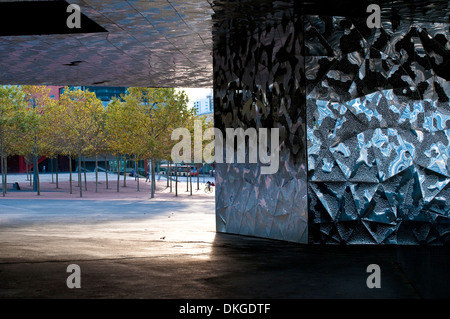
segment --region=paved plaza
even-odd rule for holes
[[[136,192],[134,180],[130,179],[126,188],[108,190],[112,195],[97,195],[90,184],[83,198],[77,198],[77,192],[71,198],[67,192],[44,192],[39,196],[32,192],[9,192],[5,198],[0,198],[0,298],[219,298],[424,298],[449,296],[448,247],[338,246],[313,246],[219,233],[215,232],[215,206],[214,195],[194,191],[192,196],[183,189],[177,198],[165,188],[165,181],[160,180],[154,200],[150,199],[146,183],[142,182],[142,192]],[[381,288],[369,289],[366,282],[369,275],[366,268],[371,264],[378,264],[381,270]],[[81,273],[81,288],[68,289],[66,282],[68,276],[67,267],[72,264],[79,265]],[[416,259],[428,264],[419,269],[408,268],[404,265],[417,265]],[[53,186],[51,182],[43,182],[43,190]]]
[[[47,173],[43,174],[39,173],[40,187],[40,196],[33,190],[32,181],[24,174],[8,174],[7,183],[7,188],[8,192],[5,198],[14,199],[91,199],[107,200],[124,199],[133,200],[150,198],[151,183],[141,176],[138,180],[131,176],[127,175],[124,183],[124,176],[120,175],[119,188],[119,192],[117,192],[117,174],[110,172],[106,176],[105,172],[99,172],[97,182],[95,172],[86,172],[86,184],[84,174],[85,173],[81,173],[82,197],[80,198],[80,193],[78,181],[78,172],[72,173],[72,193],[70,193],[70,173],[62,173],[58,174],[58,185],[56,174]],[[198,199],[204,196],[208,198],[214,198],[214,191],[211,193],[205,193],[205,183],[209,181],[214,182],[216,178],[200,175],[197,181],[197,177],[192,177],[192,195],[190,191],[190,185],[185,177],[178,177],[178,196],[184,198],[185,196],[194,196]],[[167,187],[167,179],[162,175],[156,174],[156,195],[154,200],[167,199],[175,196],[175,178],[172,176],[172,188]],[[13,183],[18,183],[20,191],[14,190]],[[2,186],[0,182],[0,194]]]

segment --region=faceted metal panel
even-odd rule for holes
[[[237,2],[217,1],[215,10],[213,31],[214,51],[214,84],[215,126],[225,132],[225,128],[280,128],[280,163],[278,171],[274,174],[262,175],[260,171],[261,164],[216,164],[216,197],[217,231],[297,242],[307,244],[306,147],[305,104],[304,85],[303,36],[303,23],[300,16],[296,14],[289,3],[280,3],[274,8],[271,1],[243,1]]]
[[[307,85],[308,194],[309,202],[309,241],[315,243],[370,244],[441,244],[450,242],[450,121],[450,83],[450,59],[449,24],[402,21],[398,26],[384,20],[381,29],[368,29],[364,19],[309,16],[305,18],[305,70]]]

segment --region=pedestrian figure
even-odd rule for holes
[[[46,171],[46,166],[44,164],[43,169],[43,173],[47,172]]]
[[[146,182],[148,182],[150,178],[150,172],[147,172]]]

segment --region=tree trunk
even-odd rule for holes
[[[190,168],[191,167],[187,168],[186,177],[187,178],[186,181],[186,192],[189,192],[189,178],[190,172]]]
[[[39,173],[38,164],[37,156],[34,151],[33,158],[33,173],[34,171],[33,178],[33,191],[36,191],[38,194],[39,196],[38,181],[38,171]]]
[[[36,169],[37,185],[37,194],[39,197],[40,193],[40,180],[39,171],[38,164],[36,165]],[[37,159],[36,161],[37,164]],[[37,158],[37,156],[35,157]]]
[[[83,162],[84,178],[85,189],[87,192],[87,185],[86,170],[85,158],[83,155]]]
[[[168,162],[166,173],[167,181],[166,187],[169,188],[169,178],[170,174],[169,176],[170,166],[170,162]]]
[[[125,155],[124,160],[124,180],[123,187],[126,187],[126,179],[127,171],[126,173],[127,165],[127,160]]]
[[[31,173],[31,167],[30,170],[30,174],[32,181],[32,183],[33,191],[37,191],[35,185],[36,178],[34,177],[36,176],[35,171],[35,165],[34,156],[33,154],[32,163],[33,166],[32,171]],[[32,177],[31,175],[32,173]]]
[[[3,158],[4,172],[5,185],[4,189],[5,191],[5,195],[7,192],[7,156],[6,154]]]
[[[205,184],[206,183],[205,178],[205,166],[202,162],[202,169],[203,175],[202,173],[203,177],[203,184]]]
[[[157,187],[156,180],[156,161],[155,159],[153,167],[154,175],[153,173],[154,185],[154,193],[156,193],[156,185]]]
[[[95,161],[95,170],[96,186],[95,191],[98,192],[98,157],[96,154]]]
[[[59,187],[59,175],[58,177],[59,171],[59,155],[56,155],[56,189],[60,188]]]
[[[5,196],[7,193],[7,155],[3,155],[5,156],[2,156],[2,172],[4,180],[3,191]]]
[[[81,172],[81,163],[82,159],[81,157],[81,153],[79,153],[78,156],[78,175],[79,187],[80,197],[82,197],[82,189]]]
[[[4,170],[4,164],[3,155],[2,153],[0,157],[0,161],[2,176],[2,192],[4,198],[6,194],[6,184]]]
[[[177,185],[178,179],[178,174],[177,163],[175,163],[175,196],[178,196],[178,189]]]
[[[170,192],[172,192],[172,182],[171,173],[171,169],[170,160],[168,163],[168,175],[167,175],[170,180],[169,184],[170,186]]]
[[[153,189],[154,195],[156,192],[156,185],[157,187],[156,182],[156,160],[151,162],[153,163],[153,167],[153,169],[152,167],[153,173],[153,185],[154,185]]]
[[[200,190],[199,181],[199,166],[198,164],[196,165],[197,171],[197,191]]]
[[[77,174],[78,176],[77,187],[81,187],[81,182],[79,174]],[[79,166],[76,162],[76,169],[79,170],[78,167]]]
[[[139,184],[139,175],[137,175],[137,191],[140,191]]]
[[[135,178],[137,181],[137,191],[140,191],[139,186],[139,178],[138,169],[137,160],[135,163]]]
[[[105,155],[105,165],[106,181],[106,189],[110,188],[108,186],[108,167],[107,158]]]
[[[7,153],[4,157],[4,165],[5,181],[5,191],[7,195],[8,192],[7,186],[8,182],[8,165],[7,167],[8,161],[8,156]]]
[[[70,189],[70,194],[74,193],[73,192],[72,187],[72,158],[69,154],[69,169],[70,175],[69,173]]]
[[[154,160],[152,157],[151,162],[151,198],[154,198],[155,188],[155,173]]]
[[[120,182],[120,155],[118,155],[117,158],[117,176],[118,174],[117,181],[117,192],[119,192]]]
[[[54,160],[52,157],[50,160],[51,170],[52,182],[50,183],[54,184],[54,166],[53,164]]]
[[[189,173],[190,187],[190,195],[192,195],[192,178],[191,169],[189,166]]]

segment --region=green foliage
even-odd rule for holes
[[[49,105],[45,112],[46,136],[51,141],[50,148],[54,154],[73,155],[79,155],[92,153],[97,149],[98,145],[102,145],[104,141],[103,127],[104,109],[100,100],[96,98],[95,93],[87,91],[77,90],[70,90],[66,88],[58,101]]]
[[[189,110],[187,104],[188,100],[185,92],[177,92],[172,88],[151,88],[133,87],[128,89],[128,95],[122,96],[123,102],[118,99],[113,100],[108,106],[105,126],[109,136],[114,136],[114,138],[108,138],[108,144],[111,150],[115,154],[120,154],[133,155],[137,158],[149,158],[156,159],[167,158],[170,154],[171,147],[174,143],[170,138],[172,130],[178,127],[185,125],[194,115],[193,111]]]
[[[86,155],[123,155],[134,160],[151,159],[153,164],[158,160],[170,159],[171,149],[178,141],[171,141],[171,133],[175,128],[186,127],[193,133],[195,120],[200,120],[203,131],[213,123],[204,118],[196,117],[194,110],[188,107],[188,98],[184,91],[178,91],[172,88],[154,88],[132,87],[119,99],[115,99],[105,108],[93,92],[78,90],[70,90],[67,86],[58,101],[49,98],[49,88],[44,86],[0,86],[0,155],[4,158],[10,155],[21,155],[28,157],[64,155],[75,157]]]
[[[27,128],[24,135],[21,138],[21,155],[34,154],[35,156],[47,154],[49,145],[47,144],[47,140],[43,137],[45,128],[43,121],[43,116],[45,112],[45,108],[49,105],[50,101],[49,95],[50,89],[45,86],[23,86],[20,88],[24,95],[24,102],[27,107],[25,111],[24,117]]]
[[[15,86],[0,86],[0,155],[5,156],[19,154],[23,153],[22,145],[20,142],[21,138],[27,134],[33,126],[32,118],[26,113],[26,106],[24,102],[24,95],[20,88]]]

